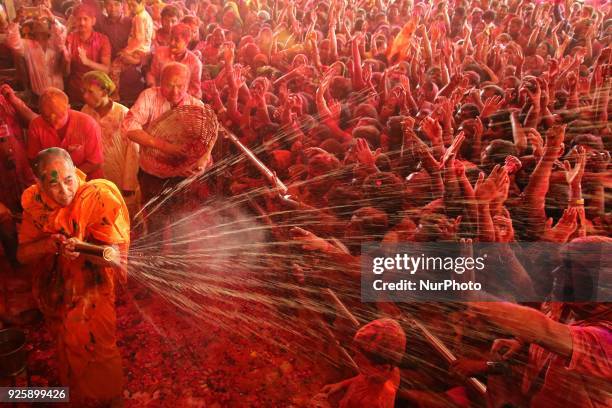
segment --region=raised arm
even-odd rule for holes
[[[565,127],[559,126],[555,126],[548,130],[546,136],[546,141],[543,154],[530,177],[528,184],[523,192],[525,203],[529,211],[544,215],[545,197],[549,187],[553,164],[563,151],[563,143],[565,132]]]
[[[497,326],[515,336],[529,343],[535,343],[554,353],[564,357],[570,357],[572,353],[573,347],[571,334],[569,326],[553,320],[541,312],[532,308],[527,307],[505,302],[474,302],[469,305],[478,312],[482,314]]]

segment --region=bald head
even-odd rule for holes
[[[42,118],[52,127],[57,130],[63,127],[67,123],[69,106],[68,96],[62,91],[56,88],[51,87],[44,90],[39,99],[39,107]]]
[[[60,102],[66,105],[69,103],[69,99],[67,95],[61,90],[57,88],[51,87],[47,87],[41,94],[39,100],[39,106],[48,103]]]

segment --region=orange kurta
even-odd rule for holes
[[[60,378],[63,383],[70,387],[71,400],[81,399],[108,400],[122,395],[123,377],[121,359],[116,343],[115,285],[117,280],[124,281],[126,277],[124,269],[99,266],[82,255],[73,260],[50,254],[34,267],[34,294],[50,328],[57,338]],[[23,193],[22,202],[24,218],[19,233],[19,244],[26,244],[59,233],[88,242],[117,245],[125,258],[129,244],[129,215],[121,194],[113,183],[100,179],[85,182],[85,175],[78,170],[79,187],[71,204],[66,207],[59,207],[34,184]]]

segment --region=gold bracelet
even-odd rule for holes
[[[572,202],[570,200],[570,205],[577,206],[583,206],[585,202],[584,199],[580,198],[582,199],[578,199]]]

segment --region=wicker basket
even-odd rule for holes
[[[181,106],[164,113],[147,128],[147,132],[154,137],[173,144],[187,145],[188,156],[177,157],[168,155],[156,149],[143,147],[141,151],[142,155],[172,169],[178,176],[191,169],[204,154],[212,149],[217,139],[218,127],[218,120],[212,108],[207,105],[203,106],[187,105]]]

